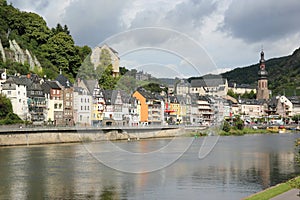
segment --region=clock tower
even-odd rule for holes
[[[268,100],[269,98],[268,81],[267,77],[268,75],[268,74],[265,68],[265,66],[264,52],[262,49],[261,53],[261,57],[259,63],[260,61],[260,68],[258,72],[258,81],[257,90],[256,99],[259,100],[263,100],[261,99]]]

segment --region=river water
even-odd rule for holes
[[[205,199],[226,199],[230,200],[239,199],[291,178],[300,172],[294,162],[295,156],[295,141],[300,135],[296,134],[276,134],[272,135],[254,135],[235,137],[220,137],[211,152],[199,160],[199,150],[205,142],[203,138],[176,138],[176,145],[167,150],[165,147],[171,144],[175,139],[162,139],[116,142],[105,142],[81,144],[47,145],[36,146],[6,147],[0,148],[0,199]],[[186,149],[186,143],[190,145]],[[117,149],[127,153],[121,153]],[[154,152],[152,156],[148,155]]]

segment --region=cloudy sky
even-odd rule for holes
[[[88,45],[92,47],[106,43],[118,51],[121,59],[121,65],[131,68],[136,68],[154,73],[158,76],[197,76],[212,72],[218,72],[231,68],[258,63],[260,50],[264,48],[266,59],[292,54],[291,53],[300,46],[300,28],[299,24],[300,14],[300,0],[266,0],[262,1],[254,0],[169,0],[96,0],[7,0],[21,10],[35,12],[44,17],[50,27],[55,27],[57,23],[67,24],[77,45]]]

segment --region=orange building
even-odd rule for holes
[[[135,91],[132,96],[138,100],[137,107],[137,111],[139,115],[139,120],[141,123],[154,124],[161,124],[161,123],[163,119],[163,115],[161,101],[152,94],[151,93],[141,89]]]

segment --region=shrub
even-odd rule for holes
[[[230,124],[226,121],[225,120],[223,126],[222,130],[226,132],[229,132],[231,127],[230,128]]]

